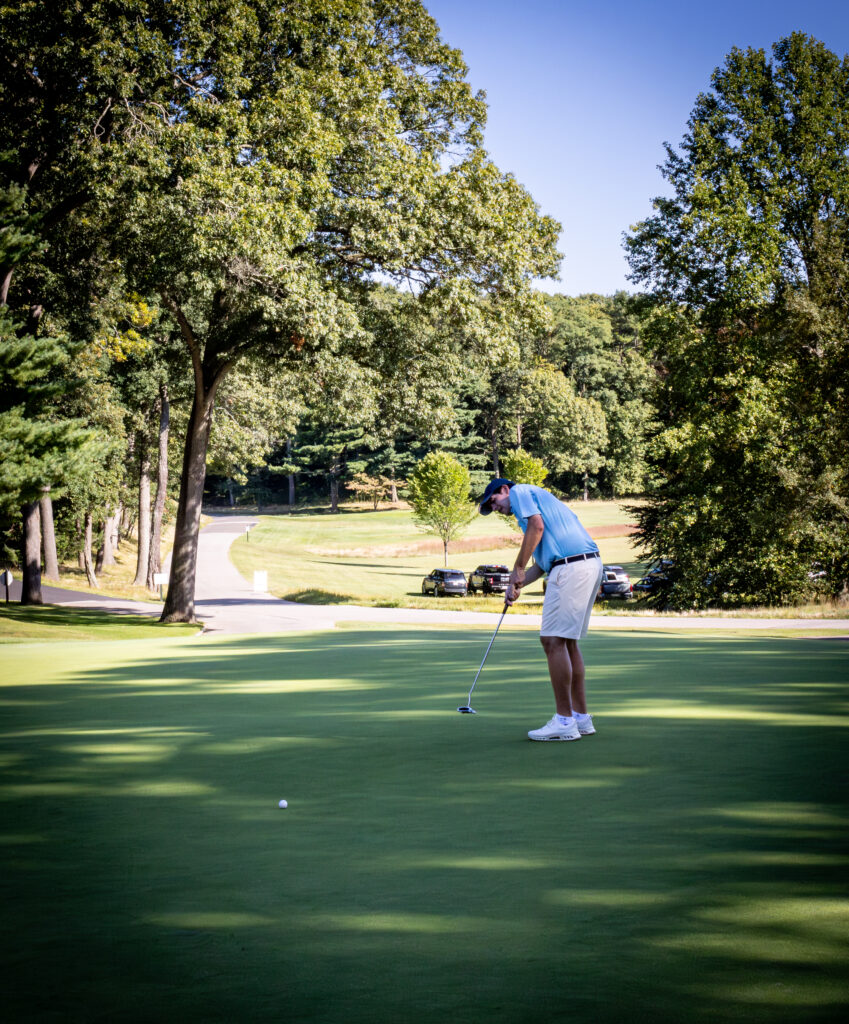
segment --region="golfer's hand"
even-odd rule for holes
[[[505,593],[505,602],[507,605],[511,605],[517,601],[520,593],[520,585],[519,585],[511,581]]]

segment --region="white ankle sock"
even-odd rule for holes
[[[565,716],[558,714],[556,716],[559,724],[564,725],[570,724],[573,720],[573,716]]]
[[[591,717],[589,713],[573,712],[575,718],[580,720]]]

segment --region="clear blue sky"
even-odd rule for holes
[[[449,45],[463,50],[473,88],[486,90],[489,112],[486,145],[498,167],[513,174],[530,191],[544,213],[554,216],[563,226],[559,249],[564,255],[560,282],[540,282],[545,290],[576,294],[630,288],[621,242],[622,232],[651,212],[651,199],[665,190],[657,165],[664,159],[663,142],[679,143],[696,95],[709,87],[710,75],[734,46],[771,48],[772,43],[798,29],[817,38],[842,57],[849,51],[849,4],[844,0],[720,0],[692,6],[679,0],[423,0]]]

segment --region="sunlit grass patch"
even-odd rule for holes
[[[70,1006],[97,1020],[311,1021],[315,1024],[369,1024],[378,1019],[424,1024],[535,1021],[552,978],[569,969],[569,1024],[622,1024],[639,1011],[652,1024],[743,1022],[793,1024],[843,1018],[849,804],[844,783],[848,693],[843,648],[830,642],[598,632],[583,644],[598,735],[572,744],[532,744],[524,734],[549,716],[551,699],[538,638],[520,630],[500,634],[476,689],[478,716],[457,715],[492,630],[393,627],[268,636],[10,645],[0,686],[0,894],[10,941],[3,964],[4,1020],[46,1023]],[[777,983],[792,997],[772,998]]]

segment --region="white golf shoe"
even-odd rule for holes
[[[543,727],[528,732],[528,739],[536,741],[560,741],[577,740],[581,738],[581,734],[574,719],[570,719],[569,724],[561,724],[555,714]]]
[[[580,717],[575,716],[575,720],[579,731],[582,736],[591,735],[595,734],[596,730],[593,724],[592,716],[588,714]]]

